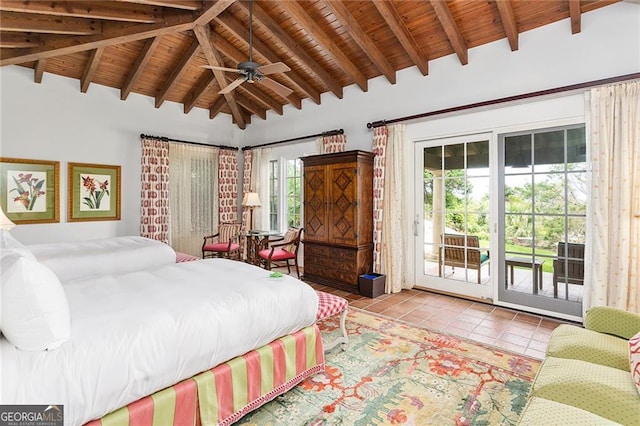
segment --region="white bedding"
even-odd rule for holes
[[[57,349],[49,352],[27,352],[16,350],[4,337],[0,342],[2,388],[0,403],[64,404],[65,424],[76,425],[96,418],[145,396],[314,323],[317,309],[317,294],[306,284],[288,275],[281,279],[271,279],[267,270],[235,261],[220,259],[207,259],[125,274],[65,282],[64,287],[71,311],[71,339]]]
[[[168,265],[176,262],[176,252],[169,246],[159,241],[137,236],[123,236],[74,242],[31,245],[26,246],[35,256],[38,261],[46,266],[54,272],[62,283],[68,281],[96,275],[119,274]]]

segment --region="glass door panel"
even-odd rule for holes
[[[499,286],[499,300],[579,317],[582,311],[584,248],[586,237],[586,145],[583,125],[557,129],[547,129],[500,136],[498,150],[501,202],[499,209],[503,225],[499,230],[504,242],[500,259],[501,269],[504,273],[504,285]]]
[[[490,229],[489,213],[490,207],[489,176],[489,137],[475,136],[425,142],[416,144],[416,168],[418,172],[416,190],[417,207],[415,225],[417,262],[416,267],[417,285],[425,288],[482,298],[491,298],[489,241]]]

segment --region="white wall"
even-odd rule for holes
[[[342,101],[331,94],[322,95],[321,106],[305,100],[301,111],[287,106],[282,117],[269,112],[267,121],[256,119],[244,132],[232,125],[227,114],[210,121],[206,110],[195,109],[187,116],[180,105],[166,101],[160,109],[154,109],[153,99],[133,94],[124,102],[119,100],[119,91],[93,84],[85,95],[79,92],[79,81],[45,74],[41,85],[33,83],[33,70],[13,66],[0,68],[0,156],[61,161],[61,224],[19,225],[11,233],[25,243],[76,240],[139,233],[139,181],[140,165],[139,134],[144,133],[215,144],[249,145],[302,136],[344,127],[350,149],[371,149],[371,133],[366,127],[367,122],[393,118],[640,71],[640,6],[628,3],[619,3],[583,15],[581,34],[571,35],[569,19],[520,35],[518,52],[511,52],[507,39],[469,50],[469,65],[461,66],[455,55],[431,61],[429,76],[422,76],[415,67],[398,72],[396,85],[391,85],[382,77],[369,81],[369,91],[365,93],[355,86],[346,87]],[[66,223],[66,165],[69,161],[122,165],[123,176],[122,221],[73,223]],[[444,134],[482,126],[482,116],[462,115],[416,125],[422,136]],[[288,146],[285,151],[307,148],[309,143]],[[508,107],[500,113],[519,115],[519,110]]]
[[[139,235],[140,181],[140,133],[193,141],[230,145],[235,132],[228,116],[223,114],[214,120],[208,119],[208,110],[196,109],[185,115],[180,104],[165,102],[158,110],[154,107],[152,98],[133,94],[124,102],[120,100],[118,90],[93,84],[85,95],[79,91],[79,81],[45,73],[42,84],[33,83],[33,70],[15,66],[0,68],[0,115],[1,121],[0,156],[8,157],[60,161],[60,224],[34,224],[17,226],[11,233],[23,243],[49,242],[65,240],[77,240],[120,235]],[[120,221],[84,222],[67,223],[67,162],[77,162],[118,165],[122,166],[122,209]]]

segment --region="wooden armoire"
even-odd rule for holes
[[[358,293],[358,279],[360,275],[372,272],[373,254],[373,153],[356,150],[330,154],[316,155],[301,158],[304,168],[304,280]]]

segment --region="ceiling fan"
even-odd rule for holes
[[[245,82],[262,84],[266,87],[272,90],[282,97],[287,97],[294,91],[289,88],[266,76],[272,74],[290,71],[290,69],[286,64],[279,62],[262,66],[253,61],[252,48],[252,27],[253,15],[252,10],[254,2],[250,0],[249,9],[249,18],[250,22],[249,35],[249,60],[238,64],[236,69],[224,67],[205,65],[204,68],[240,74],[242,75],[221,90],[217,93],[222,94],[229,93]]]

